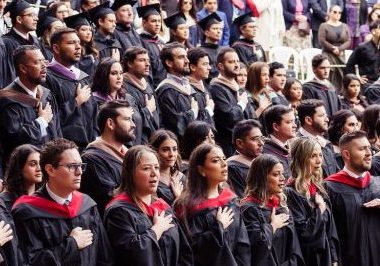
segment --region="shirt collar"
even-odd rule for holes
[[[14,27],[13,26],[13,30],[16,31],[14,32],[23,38],[27,40],[29,40],[29,33],[25,34],[19,31]]]
[[[61,64],[54,59],[56,58],[53,58],[51,62],[51,64],[57,64],[66,69],[74,73],[76,79],[78,80],[80,76],[81,70],[77,68],[73,65],[69,67],[69,68]]]
[[[285,141],[285,143],[280,140],[271,134],[270,133],[270,137],[272,140],[273,141],[277,144],[283,148],[288,149],[287,147],[287,143]]]
[[[343,171],[347,173],[349,176],[357,179],[359,178],[363,178],[365,174],[365,172],[360,175],[358,175],[346,168],[346,166],[344,166]]]
[[[299,129],[299,133],[306,137],[313,139],[315,139],[321,146],[323,149],[326,146],[329,141],[324,138],[323,136],[319,135],[314,135],[307,131],[302,127]]]
[[[169,79],[171,79],[184,86],[190,86],[189,80],[188,78],[184,76],[180,77],[173,75],[169,73],[167,75],[168,80]]]
[[[51,198],[59,204],[61,205],[65,205],[66,201],[67,201],[71,202],[72,198],[72,193],[70,193],[70,194],[67,198],[63,198],[57,195],[51,191],[48,185],[49,184],[46,184],[46,188],[48,193]]]
[[[25,90],[26,93],[34,98],[37,98],[37,90],[34,92],[29,89],[20,81],[19,77],[18,76],[15,80],[15,84],[16,82],[21,88]]]

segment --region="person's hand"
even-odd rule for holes
[[[268,98],[270,97],[264,97],[260,100],[259,105],[262,109],[263,111],[267,109],[272,103],[270,99]]]
[[[152,99],[149,99],[149,95],[147,93],[145,96],[145,100],[146,106],[150,112],[151,113],[153,113],[156,109],[156,104],[155,99],[152,95],[151,98]]]
[[[120,57],[121,58],[119,49],[115,48],[112,48],[111,51],[111,58],[117,60],[115,61],[120,61]]]
[[[172,215],[169,215],[165,216],[165,212],[163,211],[160,213],[158,213],[155,209],[153,220],[153,225],[151,228],[155,233],[157,237],[157,240],[159,240],[164,232],[175,226],[172,222],[173,220]]]
[[[92,244],[93,239],[93,235],[91,231],[92,230],[83,230],[82,227],[76,227],[71,231],[70,236],[73,237],[77,244],[79,250],[83,249],[88,246]]]
[[[307,20],[307,17],[303,15],[297,15],[296,17],[295,15],[295,20],[298,22],[302,22]]]
[[[198,113],[199,109],[199,107],[197,102],[194,97],[191,97],[191,110],[195,111],[194,112],[194,113]]]
[[[0,221],[0,246],[2,246],[9,241],[13,239],[13,232],[10,225],[5,223],[4,221]]]
[[[276,215],[276,213],[275,208],[272,209],[271,218],[271,224],[273,229],[273,233],[274,233],[279,229],[289,224],[288,219],[289,221],[289,215],[285,213],[283,213]]]
[[[240,102],[241,102],[246,105],[248,104],[248,96],[246,92],[245,91],[240,94],[240,92],[237,92],[237,101]]]
[[[176,172],[178,173],[171,177],[170,184],[172,190],[175,197],[176,198],[178,198],[181,193],[182,193],[183,189],[183,182],[181,180],[183,176],[184,175],[180,172]]]
[[[38,116],[41,117],[48,123],[52,120],[53,116],[52,109],[50,103],[48,102],[45,107],[46,108],[42,108],[42,104],[39,105],[38,112]]]
[[[215,105],[214,101],[210,98],[209,94],[206,94],[206,106],[208,107],[213,111],[215,107]]]
[[[360,81],[360,82],[362,85],[368,83],[368,79],[366,75],[365,75],[358,77]]]
[[[338,56],[339,56],[340,52],[339,48],[338,47],[334,47],[332,51],[332,53]]]
[[[377,199],[374,199],[370,201],[363,204],[364,207],[369,208],[380,208],[380,200],[379,198],[375,198]]]
[[[216,217],[217,221],[221,223],[223,227],[224,230],[228,228],[232,223],[235,220],[233,219],[234,215],[233,211],[231,208],[225,207],[226,208],[219,207],[217,211]]]
[[[326,209],[326,204],[322,196],[317,193],[315,196],[315,201],[316,205],[320,208],[321,214],[322,212],[323,214]]]
[[[87,85],[82,88],[81,84],[78,84],[76,91],[76,98],[75,98],[78,105],[79,106],[88,101],[91,96],[91,88],[88,86]]]

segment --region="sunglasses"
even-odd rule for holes
[[[334,14],[341,14],[343,12],[339,11],[334,11],[336,10],[332,11]]]

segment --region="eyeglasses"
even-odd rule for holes
[[[72,172],[77,172],[79,168],[80,168],[83,173],[86,169],[87,163],[69,163],[67,164],[58,165],[58,166],[62,166],[68,168],[69,171]]]
[[[250,138],[254,141],[259,141],[264,142],[268,139],[264,136],[257,136]]]
[[[38,17],[38,14],[34,13],[30,13],[26,14],[18,15],[23,17],[24,16],[26,16],[34,18]]]

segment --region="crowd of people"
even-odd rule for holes
[[[50,1],[0,0],[0,265],[168,265],[238,265],[379,266],[380,220],[380,63],[380,5],[376,1],[334,0],[181,0],[177,1],[161,0],[117,0],[100,3],[96,0]],[[311,47],[321,48],[321,53],[312,58],[313,80],[301,81],[279,61],[268,62],[269,48],[283,45],[299,49]],[[346,49],[354,50],[348,60],[344,58]]]

